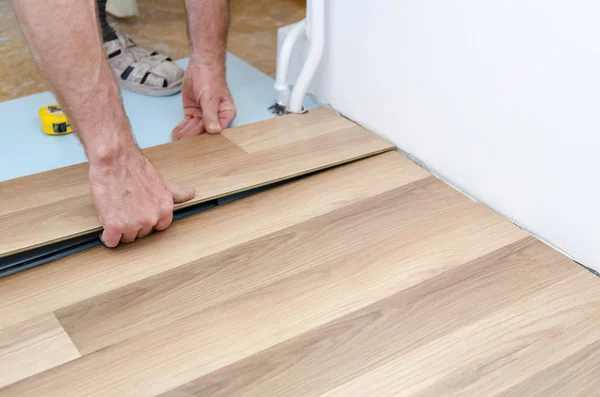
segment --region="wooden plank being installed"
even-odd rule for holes
[[[212,136],[207,134],[187,140],[165,144],[144,150],[145,154],[166,177],[187,186],[195,187],[197,194],[193,200],[176,206],[180,208],[344,163],[392,149],[392,145],[331,111],[321,108],[302,115],[291,115],[228,130],[220,135]],[[0,183],[0,257],[100,230],[100,225],[94,209],[89,192],[87,163],[63,168]]]
[[[596,374],[600,360],[600,283],[598,278],[478,203],[473,202],[394,152],[388,152],[314,175],[181,220],[165,232],[113,250],[99,247],[0,280],[0,329],[18,330],[38,318],[56,318],[82,358],[58,360],[51,369],[35,374],[14,372],[12,383],[0,389],[0,396],[197,397],[242,397],[390,396],[425,397],[454,396],[593,396],[600,387]],[[260,138],[248,139],[239,134],[237,142],[260,151],[265,144]],[[27,364],[32,357],[13,354],[10,361],[15,368]],[[21,350],[30,352],[36,338],[25,338]]]

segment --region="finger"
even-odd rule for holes
[[[184,114],[193,118],[202,118],[202,112],[200,108],[195,104],[194,105],[190,107],[184,108]]]
[[[182,135],[182,138],[187,138],[200,135],[207,131],[205,131],[205,128],[201,118],[194,118],[190,123]]]
[[[106,227],[101,234],[100,237],[101,242],[107,247],[112,248],[116,247],[119,243],[122,235],[118,228]]]
[[[177,139],[179,140],[181,139],[188,138],[194,136],[200,135],[205,132],[204,125],[201,119],[196,118],[192,118],[188,123],[183,129],[179,131]]]
[[[166,181],[167,188],[170,192],[173,198],[173,203],[177,204],[185,202],[191,200],[195,195],[195,189],[191,187],[187,187],[183,188],[171,181]]]
[[[145,237],[151,233],[153,229],[153,228],[151,225],[150,227],[146,227],[139,230],[136,237],[139,239]]]
[[[228,128],[237,115],[237,111],[235,105],[231,99],[226,99],[221,102],[219,109],[219,122],[222,129]]]
[[[158,231],[162,231],[168,228],[172,222],[173,218],[173,214],[172,209],[171,211],[165,212],[154,227],[154,229]]]
[[[200,119],[202,118],[202,112],[200,108],[195,105],[193,106],[184,107],[184,117],[182,121],[172,130],[172,139],[175,140],[180,139],[181,134],[181,130],[185,128],[190,121],[195,118]]]
[[[134,242],[137,236],[138,232],[138,230],[134,228],[134,229],[129,230],[124,232],[121,238],[121,242],[126,244]]]
[[[189,123],[192,118],[192,117],[186,115],[182,121],[172,130],[172,139],[174,140],[178,139],[177,137],[179,136],[182,129]]]
[[[188,129],[193,128],[193,125],[198,123],[198,120],[192,117],[188,117],[190,118],[187,118],[174,129],[172,133],[172,137],[174,140],[178,140],[182,138]]]
[[[217,97],[212,97],[204,94],[201,98],[201,104],[203,115],[203,120],[206,131],[210,134],[215,134],[220,133],[222,129],[219,120],[218,112],[220,103],[220,99]]]

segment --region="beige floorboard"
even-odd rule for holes
[[[550,287],[568,276],[568,267],[564,267],[566,259],[531,237],[528,237],[450,271],[446,272],[325,325],[223,368],[174,390],[165,393],[162,397],[195,396],[228,397],[278,395],[289,397],[317,396],[339,385],[374,369],[398,355],[429,343],[524,298],[535,291]],[[528,267],[524,258],[535,259]],[[439,396],[445,395],[443,389]]]
[[[162,326],[209,307],[214,307],[228,300],[300,273],[309,272],[323,262],[352,254],[361,255],[383,241],[388,242],[391,234],[401,240],[403,245],[427,238],[460,216],[468,216],[475,204],[461,199],[453,205],[441,204],[459,196],[458,192],[430,177],[369,199],[368,204],[362,201],[344,208],[225,251],[201,261],[195,261],[189,264],[93,298],[58,311],[57,316],[84,355]],[[436,214],[437,224],[432,226],[430,221],[432,214]],[[431,227],[418,229],[420,225],[431,225]]]
[[[80,354],[54,315],[50,313],[0,330],[0,388],[80,357]]]
[[[600,341],[596,341],[568,357],[526,379],[496,396],[497,397],[525,396],[532,397],[560,397],[564,396],[575,397],[591,397],[600,395],[600,382],[597,375],[600,370]]]
[[[422,347],[418,347],[375,369],[321,395],[323,396],[408,396],[412,397],[433,396],[493,396],[500,393],[577,352],[600,338],[600,298],[597,293],[598,281],[581,269],[577,273],[548,288],[539,291],[507,307],[446,335]],[[589,378],[588,382],[599,383]]]

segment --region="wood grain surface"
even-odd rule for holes
[[[182,219],[166,231],[152,235],[131,245],[124,245],[112,250],[99,247],[60,259],[47,265],[0,279],[0,328],[8,326],[73,304],[184,265],[281,230],[426,177],[428,173],[393,152],[369,158],[367,163],[357,162],[310,177],[311,184],[301,180],[255,196]]]
[[[174,142],[144,150],[145,154],[166,177],[187,186],[195,187],[197,194],[193,200],[176,206],[180,208],[307,173],[344,163],[392,149],[392,145],[345,119],[324,108],[319,108],[302,115],[291,115],[232,129],[221,135],[212,136],[207,134],[179,142]],[[90,197],[86,163],[63,168],[0,183],[0,257],[99,230],[100,226]]]
[[[114,250],[99,247],[0,280],[0,335],[44,318],[55,321],[79,357],[65,359],[38,373],[18,373],[0,389],[0,396],[204,397],[423,396],[596,396],[600,383],[595,373],[600,364],[600,283],[597,277],[489,210],[431,176],[393,151],[332,169],[184,219],[165,232]],[[257,148],[256,153],[273,149],[261,139],[249,139],[240,134],[239,145]],[[26,338],[20,349],[30,349],[36,338]],[[0,348],[0,363],[9,358]]]
[[[21,379],[31,376],[69,361],[79,358],[80,354],[63,328],[51,312],[15,325],[0,330],[0,387],[13,383]]]

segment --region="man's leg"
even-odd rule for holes
[[[106,10],[107,0],[96,0],[100,28],[104,44],[104,49],[108,58],[109,64],[121,86],[129,90],[143,94],[155,96],[170,95],[181,91],[184,72],[168,56],[149,50],[138,47],[134,41],[123,32],[117,32],[108,24]]]

